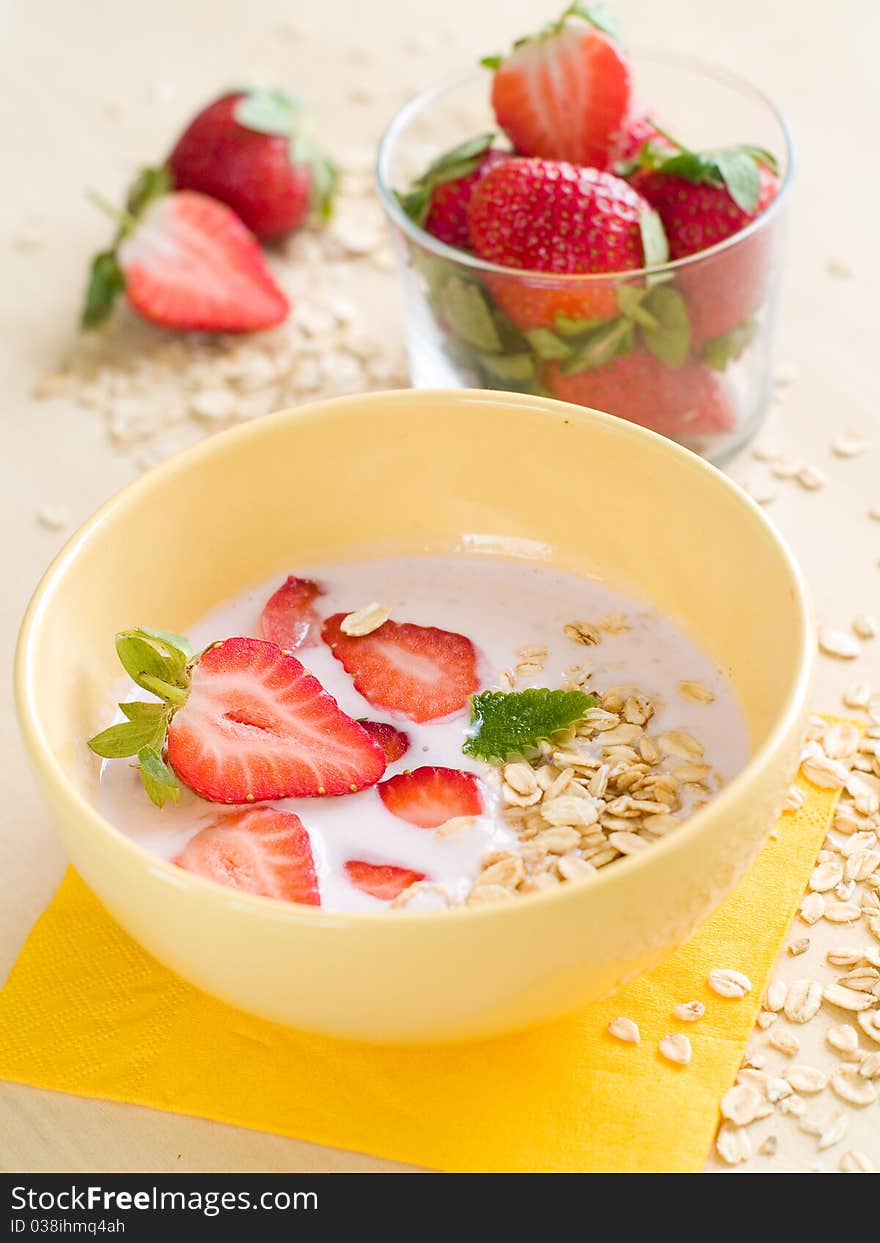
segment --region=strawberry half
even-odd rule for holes
[[[272,643],[245,637],[230,638],[193,657],[181,637],[144,629],[117,635],[117,653],[135,683],[158,697],[161,702],[120,704],[128,720],[90,739],[89,746],[106,758],[137,755],[145,789],[156,804],[180,797],[176,777],[202,797],[214,802],[247,803],[278,798],[346,794],[376,783],[386,768],[383,750],[363,728],[339,709],[336,702],[296,658]]]
[[[321,586],[312,580],[289,576],[270,598],[264,607],[261,617],[261,633],[266,640],[274,643],[286,651],[291,651],[303,646],[310,646],[317,642],[317,631],[320,619],[313,602],[324,592]]]
[[[290,303],[271,275],[258,244],[230,207],[194,192],[167,193],[167,177],[162,171],[146,170],[132,193],[113,248],[98,255],[92,265],[82,320],[83,328],[95,328],[108,317],[118,295],[124,290],[133,309],[149,321],[170,329],[216,332],[245,332],[269,328],[285,320]]]
[[[178,140],[167,162],[175,189],[196,191],[227,204],[259,240],[282,237],[302,225],[310,209],[327,215],[336,181],[335,169],[310,140],[308,122],[299,101],[279,90],[254,90],[223,95],[198,113]]]
[[[431,627],[388,621],[367,635],[350,637],[342,632],[341,624],[347,614],[339,613],[325,619],[321,636],[353,679],[355,688],[375,707],[401,714],[417,722],[434,720],[461,710],[479,687],[476,650],[470,640],[459,634]]]
[[[408,734],[403,731],[397,729],[389,723],[373,721],[359,718],[358,722],[382,748],[388,764],[400,759],[409,750],[410,742]]]
[[[385,806],[394,815],[420,828],[435,828],[456,817],[481,815],[483,805],[477,778],[471,773],[444,767],[424,766],[394,776],[378,785],[377,790]]]
[[[426,878],[424,873],[392,865],[378,865],[359,860],[347,860],[344,866],[346,874],[351,884],[362,891],[382,900],[392,900],[413,884]]]
[[[535,35],[518,40],[508,57],[487,57],[481,63],[494,70],[491,98],[496,119],[519,154],[562,160],[602,169],[609,165],[616,140],[631,109],[631,68],[602,5],[571,4],[557,21],[549,24]]]
[[[274,808],[254,808],[221,818],[195,835],[172,861],[178,866],[208,880],[249,893],[284,901],[316,906],[320,906],[320,896],[309,836],[297,815]]]

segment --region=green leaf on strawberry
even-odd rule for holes
[[[287,137],[289,141],[289,156],[292,164],[307,166],[311,173],[311,188],[310,205],[323,219],[329,216],[338,179],[336,168],[319,149],[311,137],[310,123],[300,100],[286,92],[275,89],[255,89],[247,91],[235,106],[235,121],[242,126],[259,133]]]
[[[563,19],[568,16],[577,16],[582,18],[590,24],[608,35],[618,43],[623,43],[620,27],[615,14],[608,5],[600,2],[587,4],[579,0],[575,0],[564,13]]]
[[[238,103],[235,110],[235,118],[238,123],[246,128],[262,133],[286,136],[292,134],[300,124],[302,117],[302,103],[295,97],[281,90],[269,89],[253,89],[246,92]]]
[[[650,267],[661,266],[669,260],[669,247],[664,228],[658,213],[652,209],[646,209],[641,213],[639,224],[644,255],[644,267]]]
[[[686,305],[681,295],[670,284],[660,284],[653,289],[647,301],[646,309],[654,321],[653,325],[641,323],[642,336],[646,347],[659,359],[671,367],[681,367],[689,357],[691,338],[691,325]]]
[[[132,218],[139,216],[151,202],[171,192],[172,188],[170,172],[165,165],[155,167],[145,167],[139,171],[128,192],[126,203],[126,210]]]
[[[512,352],[505,354],[484,354],[480,356],[480,362],[492,379],[508,382],[525,383],[534,380],[537,374],[534,360],[529,352]]]
[[[738,358],[753,340],[757,326],[754,318],[750,317],[729,331],[706,342],[700,351],[700,358],[715,371],[723,372],[730,363]]]
[[[105,321],[111,312],[117,298],[126,288],[126,280],[113,249],[99,253],[92,262],[81,319],[81,327],[88,330],[96,328]]]
[[[698,183],[706,183],[725,188],[738,207],[747,214],[754,212],[758,204],[761,191],[760,164],[776,174],[778,165],[772,154],[762,148],[747,144],[707,150],[700,152],[687,148],[655,124],[655,128],[662,136],[664,142],[648,142],[642,150],[639,159],[640,167]]]
[[[622,316],[596,329],[591,333],[575,355],[562,365],[562,371],[566,374],[572,374],[600,367],[618,355],[628,353],[635,343],[635,329],[632,321]]]
[[[465,141],[436,158],[416,181],[408,192],[397,196],[403,210],[419,226],[423,225],[427,216],[433,192],[439,185],[466,177],[475,171],[479,165],[481,157],[490,149],[495,137],[494,132],[486,132]]]
[[[173,772],[162,758],[161,749],[154,746],[147,746],[138,752],[139,769],[143,785],[152,802],[161,809],[167,801],[178,802],[180,797],[180,788]]]
[[[441,287],[438,297],[440,312],[461,340],[480,351],[499,352],[503,349],[503,342],[489,305],[478,285],[453,274]]]
[[[510,756],[526,754],[538,747],[541,741],[549,741],[581,719],[596,703],[595,697],[578,690],[571,691],[532,688],[518,692],[484,691],[471,699],[471,731],[463,746],[464,753],[484,760],[505,762]]]
[[[525,336],[535,353],[543,360],[564,359],[570,357],[572,353],[572,347],[552,330],[542,327],[538,327],[525,332]]]

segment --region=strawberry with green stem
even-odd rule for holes
[[[601,169],[608,167],[614,155],[616,143],[632,107],[631,69],[611,14],[605,5],[576,2],[567,7],[561,16],[535,34],[518,40],[509,55],[486,57],[482,63],[493,71],[492,103],[496,119],[519,154],[560,160]]]
[[[289,302],[270,273],[257,242],[230,208],[204,195],[191,192],[170,193],[167,173],[161,169],[146,169],[129,194],[126,210],[119,212],[94,195],[95,201],[118,221],[118,231],[112,247],[96,256],[91,268],[81,325],[88,330],[98,327],[109,316],[119,295],[124,291],[132,308],[147,320],[170,329],[215,332],[242,332],[266,329],[283,321],[289,312]]]
[[[489,131],[461,144],[437,158],[413,184],[408,192],[398,196],[402,208],[412,220],[435,238],[454,248],[469,251],[468,208],[475,184],[489,168],[509,157],[511,153],[491,148],[495,135]]]
[[[613,174],[556,160],[513,157],[485,172],[474,188],[468,212],[470,239],[474,251],[482,260],[517,270],[509,275],[488,273],[484,281],[509,319],[523,331],[554,327],[557,318],[600,321],[618,314],[617,292],[613,280],[571,280],[578,274],[591,275],[619,273],[663,262],[667,253],[662,227],[655,212],[633,187]],[[529,272],[565,276],[565,281],[529,280]]]
[[[280,90],[255,89],[226,93],[199,112],[179,138],[167,162],[174,188],[199,192],[227,204],[260,241],[280,238],[301,226],[310,211],[328,216],[336,183],[336,169],[313,142],[309,120],[300,100]]]
[[[89,740],[90,749],[104,758],[137,757],[142,781],[151,800],[159,806],[179,798],[179,780],[208,801],[241,804],[280,798],[347,794],[377,783],[387,767],[382,747],[359,724],[347,715],[296,658],[273,643],[239,636],[219,642],[194,655],[185,638],[165,632],[142,629],[117,634],[116,647],[121,663],[136,685],[156,696],[156,701],[119,704],[127,721],[110,727]]]
[[[780,187],[777,164],[771,153],[754,146],[734,146],[699,152],[687,148],[659,128],[660,139],[646,143],[630,171],[630,182],[655,209],[663,222],[672,260],[694,256],[732,238],[757,220],[776,198]],[[766,296],[773,256],[774,232],[766,227],[719,253],[679,269],[676,279],[688,305],[693,331],[693,348],[699,352],[710,341],[729,334],[756,312]]]

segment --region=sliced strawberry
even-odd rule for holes
[[[571,5],[557,22],[544,27],[537,35],[517,41],[512,52],[497,63],[491,95],[495,117],[519,153],[605,169],[612,156],[615,141],[631,108],[631,72],[628,59],[616,39],[593,24],[587,7]]]
[[[167,759],[177,776],[199,795],[216,802],[241,803],[278,798],[350,793],[375,783],[386,769],[383,751],[364,729],[339,709],[338,704],[296,658],[280,650],[275,644],[237,636],[207,649],[191,669],[189,692],[182,706],[175,711],[167,732]]]
[[[425,874],[420,872],[392,865],[380,865],[358,860],[347,860],[344,866],[348,879],[353,886],[379,899],[391,900],[413,884],[425,879]]]
[[[390,723],[359,719],[359,723],[382,748],[388,764],[400,759],[409,750],[410,742],[408,734],[395,728]]]
[[[425,766],[390,777],[376,788],[387,809],[396,816],[418,827],[435,828],[449,820],[461,816],[475,816],[481,814],[483,807],[477,778],[471,773],[445,767]]]
[[[176,865],[206,879],[249,893],[280,900],[315,906],[320,906],[320,896],[309,836],[297,815],[274,808],[252,808],[221,818],[195,835],[173,860]]]
[[[325,620],[321,636],[354,681],[355,688],[375,707],[402,714],[417,722],[433,720],[461,710],[479,687],[476,650],[470,640],[459,634],[431,627],[388,621],[369,634],[357,637],[345,635],[340,628],[346,613],[338,613]]]
[[[231,209],[202,194],[186,191],[161,196],[148,204],[133,229],[118,246],[118,264],[123,274],[127,297],[134,309],[149,320],[172,329],[232,332],[262,330],[285,320],[290,304],[268,270],[258,243]]]
[[[312,580],[289,576],[266,603],[261,616],[261,631],[264,638],[287,651],[291,651],[303,646],[311,646],[317,642],[317,632],[320,619],[313,605],[316,598],[323,593],[323,589]]]

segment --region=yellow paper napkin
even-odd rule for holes
[[[75,873],[69,871],[53,901],[33,929],[0,997],[0,1078],[64,1092],[139,1104],[453,1171],[693,1171],[701,1169],[712,1142],[720,1098],[734,1078],[770,971],[834,809],[835,795],[803,785],[806,800],[799,813],[781,816],[777,840],[770,839],[738,891],[671,958],[612,997],[563,1020],[519,1034],[473,1044],[411,1049],[357,1045],[287,1030],[228,1007],[186,984],[149,956],[119,928]],[[754,984],[743,1001],[722,1000],[707,989],[706,978],[712,966],[743,970]],[[693,1043],[693,1062],[683,1069],[664,1062],[656,1051],[660,1037],[685,1030]],[[623,1045],[606,1034],[608,1023],[616,1014],[635,1018],[642,1032],[641,1046]],[[706,1003],[705,1019],[687,1026],[671,1017],[675,1004],[696,999]]]

